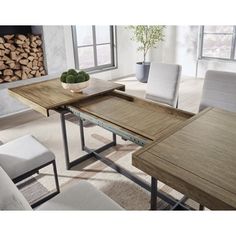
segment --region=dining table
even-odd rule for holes
[[[199,114],[195,114],[127,94],[124,85],[110,81],[93,78],[89,79],[91,84],[80,93],[73,93],[62,88],[59,77],[54,79],[9,89],[9,94],[46,116],[50,116],[53,111],[60,114],[60,119],[65,158],[66,169],[69,169],[93,157],[102,162],[147,190],[151,192],[151,209],[156,209],[156,199],[160,198],[169,204],[172,209],[192,209],[184,203],[190,198],[211,209],[236,209],[236,147],[235,143],[236,137],[236,114],[218,109],[210,108],[203,111]],[[151,183],[141,178],[130,171],[114,162],[101,153],[117,144],[117,135],[138,145],[140,149],[132,154],[132,165],[150,175]],[[66,128],[66,117],[69,113],[79,118],[80,140],[82,149],[86,154],[72,161],[70,160],[69,139]],[[84,124],[85,120],[110,131],[112,135],[112,141],[96,149],[92,149],[86,145]],[[176,199],[172,196],[159,190],[156,185],[159,180],[185,195],[180,199]]]

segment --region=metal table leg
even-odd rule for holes
[[[113,137],[113,142],[115,147],[117,145],[116,134],[114,133],[112,133]]]
[[[79,119],[80,133],[81,143],[81,147],[84,152],[85,149],[85,145],[84,136],[83,121],[80,117]]]
[[[199,210],[204,210],[204,206],[200,204],[199,206]]]
[[[61,125],[62,135],[63,140],[64,150],[66,165],[67,171],[70,167],[70,163],[69,156],[68,146],[67,135],[66,129],[65,118],[65,114],[69,112],[67,111],[61,111],[60,114]]]
[[[157,208],[157,179],[153,177],[151,177],[151,210],[156,210]]]
[[[183,196],[179,201],[178,200],[174,206],[172,206],[170,210],[190,210],[190,208],[185,208],[187,207],[183,204],[189,199],[185,196]]]
[[[116,133],[112,132],[113,141],[97,149],[91,149],[86,146],[85,142],[83,122],[83,118],[79,117],[80,132],[81,140],[81,145],[82,149],[88,153],[80,157],[73,161],[70,161],[69,158],[68,144],[66,132],[65,115],[69,111],[64,109],[65,110],[59,111],[61,118],[61,124],[62,132],[64,147],[66,163],[67,169],[69,169],[76,165],[85,161],[94,156],[96,159],[101,161],[119,173],[125,176],[134,182],[147,190],[151,192],[151,210],[157,209],[157,205],[156,201],[158,197],[166,202],[173,207],[179,206],[182,208],[187,209],[189,208],[181,204],[184,201],[174,199],[173,197],[167,194],[157,190],[157,179],[152,178],[151,185],[150,184],[126,169],[100,154],[102,152],[106,150],[111,147],[116,145]]]

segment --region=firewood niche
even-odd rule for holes
[[[17,80],[23,80],[41,76],[46,75],[46,71],[45,71],[43,54],[41,37],[38,35],[34,35],[30,34],[26,35],[20,34],[14,34],[10,35],[6,35],[0,38],[0,83],[16,81]]]

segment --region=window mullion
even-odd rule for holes
[[[111,55],[110,53],[111,60],[111,64],[114,65],[114,39],[113,34],[114,30],[113,32],[113,26],[110,26],[110,45]]]
[[[235,54],[235,50],[236,44],[235,46],[236,42],[236,26],[234,26],[233,29],[232,41],[231,48],[231,59],[234,60]]]
[[[97,53],[96,38],[96,30],[95,26],[92,26],[93,38],[93,42],[94,56],[94,62],[96,68],[98,66]]]
[[[72,26],[72,30],[73,44],[74,57],[75,63],[75,67],[76,69],[80,69],[79,60],[78,49],[77,42],[77,38],[76,27],[74,26]]]
[[[226,33],[214,32],[210,32],[208,33],[204,32],[204,34],[209,35],[207,34],[212,35],[231,35],[234,33]]]
[[[201,26],[200,31],[200,43],[199,48],[200,50],[199,55],[199,59],[202,59],[203,57],[203,45],[204,41],[203,43],[204,39],[204,26]]]

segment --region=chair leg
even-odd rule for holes
[[[54,160],[48,164],[52,164],[53,165],[54,179],[55,179],[56,191],[55,191],[43,198],[32,204],[31,207],[34,208],[42,204],[55,196],[59,193],[60,193],[60,189],[59,184],[57,171],[56,164],[55,160]]]
[[[178,109],[179,103],[179,97],[177,98],[176,107],[174,108]]]

